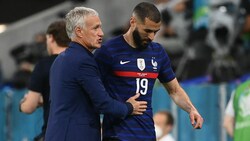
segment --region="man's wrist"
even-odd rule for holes
[[[128,115],[131,115],[132,114],[134,109],[133,110],[133,105],[131,103],[127,102],[125,104],[127,105],[128,109]]]

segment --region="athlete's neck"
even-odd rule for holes
[[[133,37],[131,33],[130,32],[129,30],[128,32],[123,35],[124,39],[131,47],[136,48],[136,45],[134,43]]]

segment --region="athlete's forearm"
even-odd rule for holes
[[[176,78],[171,81],[165,84],[164,85],[168,92],[170,96],[177,105],[184,110],[189,114],[190,121],[194,129],[201,129],[203,124],[203,119],[192,103],[188,96],[181,86],[180,86]]]
[[[196,109],[193,105],[188,96],[181,86],[179,84],[177,80],[178,79],[173,79],[173,80],[167,83],[165,83],[163,84],[166,89],[168,92],[170,96],[177,105],[184,110],[189,113],[194,110],[196,111]]]
[[[184,110],[189,113],[192,111],[197,111],[195,107],[193,105],[185,91],[181,88],[181,87],[177,89],[180,89],[175,92],[171,93],[169,93],[170,96],[177,105]]]

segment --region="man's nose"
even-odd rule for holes
[[[98,35],[100,36],[104,36],[104,31],[103,33],[102,29],[100,29]]]
[[[148,37],[152,42],[154,40],[155,34],[154,32],[150,33],[149,33]]]

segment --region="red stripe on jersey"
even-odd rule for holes
[[[124,77],[130,77],[145,78],[152,78],[156,79],[158,77],[158,73],[143,72],[135,72],[121,71],[116,71],[113,73],[117,76]]]

